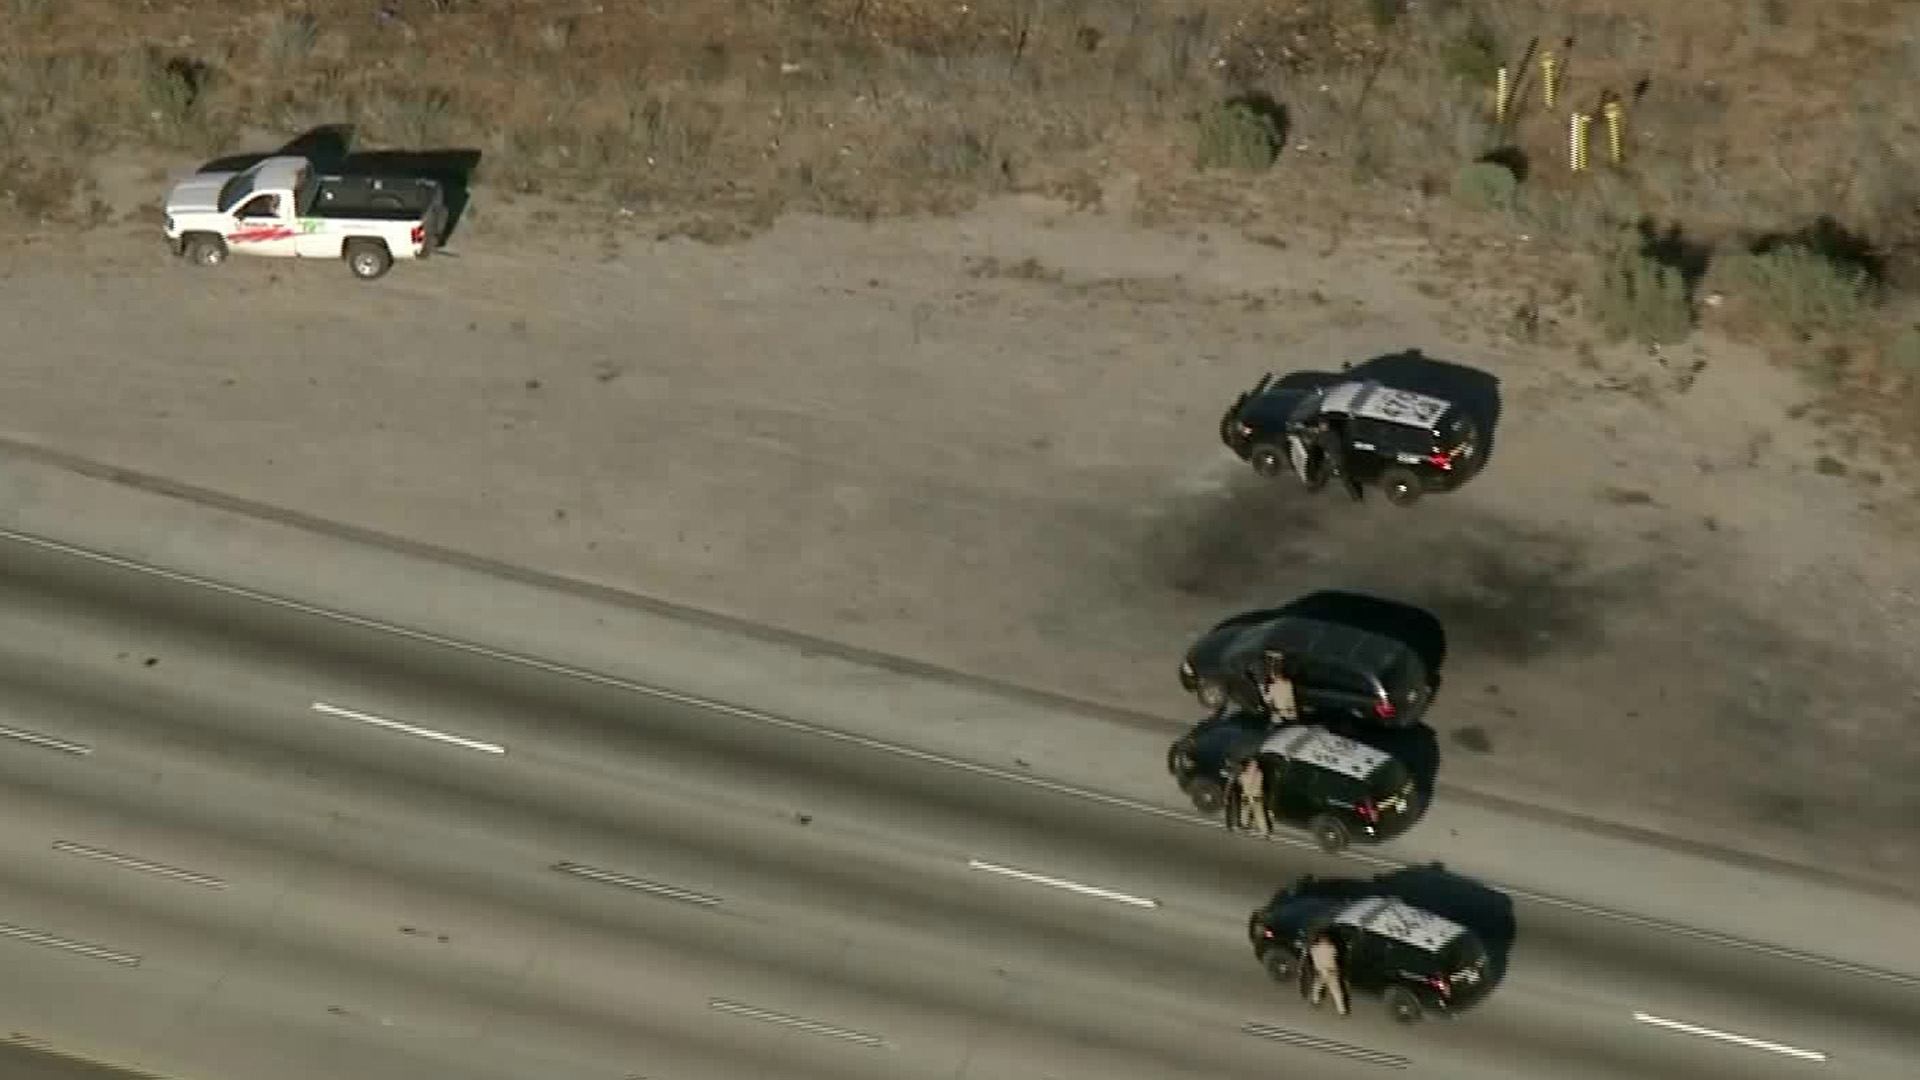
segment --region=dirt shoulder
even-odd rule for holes
[[[1448,631],[1446,685],[1437,711],[1442,781],[1729,846],[1914,883],[1910,784],[1920,753],[1903,738],[1920,683],[1910,661],[1920,564],[1908,541],[1912,485],[1806,409],[1816,395],[1796,377],[1707,332],[1671,355],[1585,347],[1560,328],[1525,346],[1498,332],[1498,300],[1476,306],[1422,287],[1460,258],[1449,245],[1332,238],[1280,210],[1251,225],[1180,231],[1138,225],[1123,181],[1094,213],[1032,198],[999,200],[958,218],[860,224],[794,215],[753,240],[721,247],[623,230],[617,215],[573,221],[594,240],[517,225],[483,205],[452,257],[361,285],[337,267],[237,261],[209,276],[164,260],[149,224],[20,244],[1,265],[0,322],[12,340],[0,434],[286,508],[1054,692],[1191,721],[1172,669],[1194,633],[1227,614],[1331,587],[1374,593],[1431,609]],[[1216,442],[1218,412],[1264,370],[1330,366],[1411,347],[1497,376],[1501,410],[1490,469],[1467,490],[1405,511],[1261,484]]]

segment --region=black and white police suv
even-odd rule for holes
[[[1412,1024],[1428,1014],[1453,1016],[1491,989],[1489,954],[1479,937],[1464,925],[1398,899],[1380,895],[1346,899],[1297,886],[1280,890],[1269,903],[1251,912],[1247,932],[1256,957],[1275,981],[1291,983],[1301,977],[1302,956],[1314,935],[1325,929],[1336,941],[1349,987],[1356,993],[1381,998],[1395,1021]]]
[[[1277,824],[1305,828],[1324,852],[1339,852],[1358,838],[1377,843],[1400,835],[1416,821],[1420,811],[1418,790],[1409,769],[1393,755],[1320,727],[1293,725],[1273,727],[1262,717],[1239,714],[1204,721],[1172,744],[1168,752],[1167,769],[1198,810],[1211,815],[1223,811],[1228,782],[1250,757],[1258,760],[1263,773],[1267,804]]]
[[[1346,447],[1349,466],[1356,482],[1377,484],[1392,504],[1410,506],[1426,493],[1453,490],[1466,481],[1480,447],[1480,432],[1474,419],[1457,404],[1430,395],[1394,388],[1374,379],[1349,379],[1315,387],[1277,385],[1271,372],[1238,398],[1222,418],[1220,432],[1223,443],[1264,477],[1292,471],[1309,490],[1319,490],[1329,481],[1331,469],[1319,430],[1324,427]]]

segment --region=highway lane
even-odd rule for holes
[[[523,895],[497,866],[573,857],[597,865],[665,868],[659,877],[727,897],[729,907],[765,904],[786,925],[881,952],[945,941],[941,984],[916,990],[936,1015],[966,1008],[962,974],[1000,968],[1058,981],[1061,998],[1084,1001],[1112,986],[1141,987],[1142,1003],[1117,1007],[1124,1035],[1151,1029],[1138,1018],[1181,1017],[1189,1032],[1214,1031],[1201,1050],[1181,1049],[1199,1065],[1266,988],[1239,938],[1246,910],[1279,880],[1327,861],[1228,838],[1210,830],[838,745],[701,710],[663,707],[622,694],[312,625],[283,627],[190,595],[151,597],[116,583],[79,605],[67,588],[7,587],[1,594],[6,716],[35,717],[34,729],[102,748],[54,767],[1,753],[10,797],[48,800],[16,818],[47,829],[95,809],[160,831],[137,838],[144,849],[192,852],[262,804],[285,803],[292,820],[230,841],[274,866],[332,815],[347,813],[389,839],[347,858],[369,882],[416,880],[452,842],[390,839],[432,823],[455,822],[517,854],[473,855],[422,886],[440,901],[508,889],[499,904],[584,921],[598,902],[530,883]],[[1311,1015],[1281,994],[1266,1021],[1391,1049],[1431,1071],[1447,1062],[1480,1076],[1501,1060],[1521,1074],[1787,1075],[1811,1067],[1789,1058],[1652,1029],[1630,1018],[1634,1008],[1827,1048],[1857,1076],[1911,1054],[1912,992],[1522,904],[1512,972],[1489,1008],[1459,1024],[1400,1033],[1363,1016],[1346,1025]],[[353,705],[510,747],[506,755],[486,755],[313,714],[309,696],[351,693]],[[1010,881],[985,882],[964,860],[980,855],[1161,899],[1149,912]],[[37,878],[31,850],[9,853],[28,903],[84,910],[91,901],[64,877]],[[684,962],[699,969],[724,956],[761,971],[784,945],[751,935],[715,937]],[[662,914],[607,925],[606,941],[660,936]],[[803,986],[820,982],[817,952],[786,965]],[[230,917],[202,906],[203,933],[215,938]],[[155,801],[171,783],[181,790],[165,813]],[[1302,1052],[1259,1043],[1262,1059]],[[1191,1040],[1178,1030],[1158,1036],[1156,1046]]]

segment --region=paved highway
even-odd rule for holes
[[[1398,1028],[1367,998],[1349,1020],[1312,1010],[1257,969],[1243,938],[1247,911],[1301,872],[1364,877],[1366,868],[1181,819],[1008,780],[727,710],[583,681],[121,571],[8,549],[0,592],[0,1025],[65,1049],[195,1080],[326,1077],[586,1080],[1252,1078],[1303,1070],[1334,1080],[1403,1070],[1436,1077],[1909,1077],[1920,1054],[1920,988],[1498,896],[1439,873],[1399,879],[1496,935],[1511,923],[1504,978],[1484,1005],[1458,1020]]]

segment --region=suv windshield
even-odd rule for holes
[[[1318,415],[1325,395],[1325,389],[1321,388],[1306,393],[1294,408],[1288,418],[1288,423],[1303,423]]]

